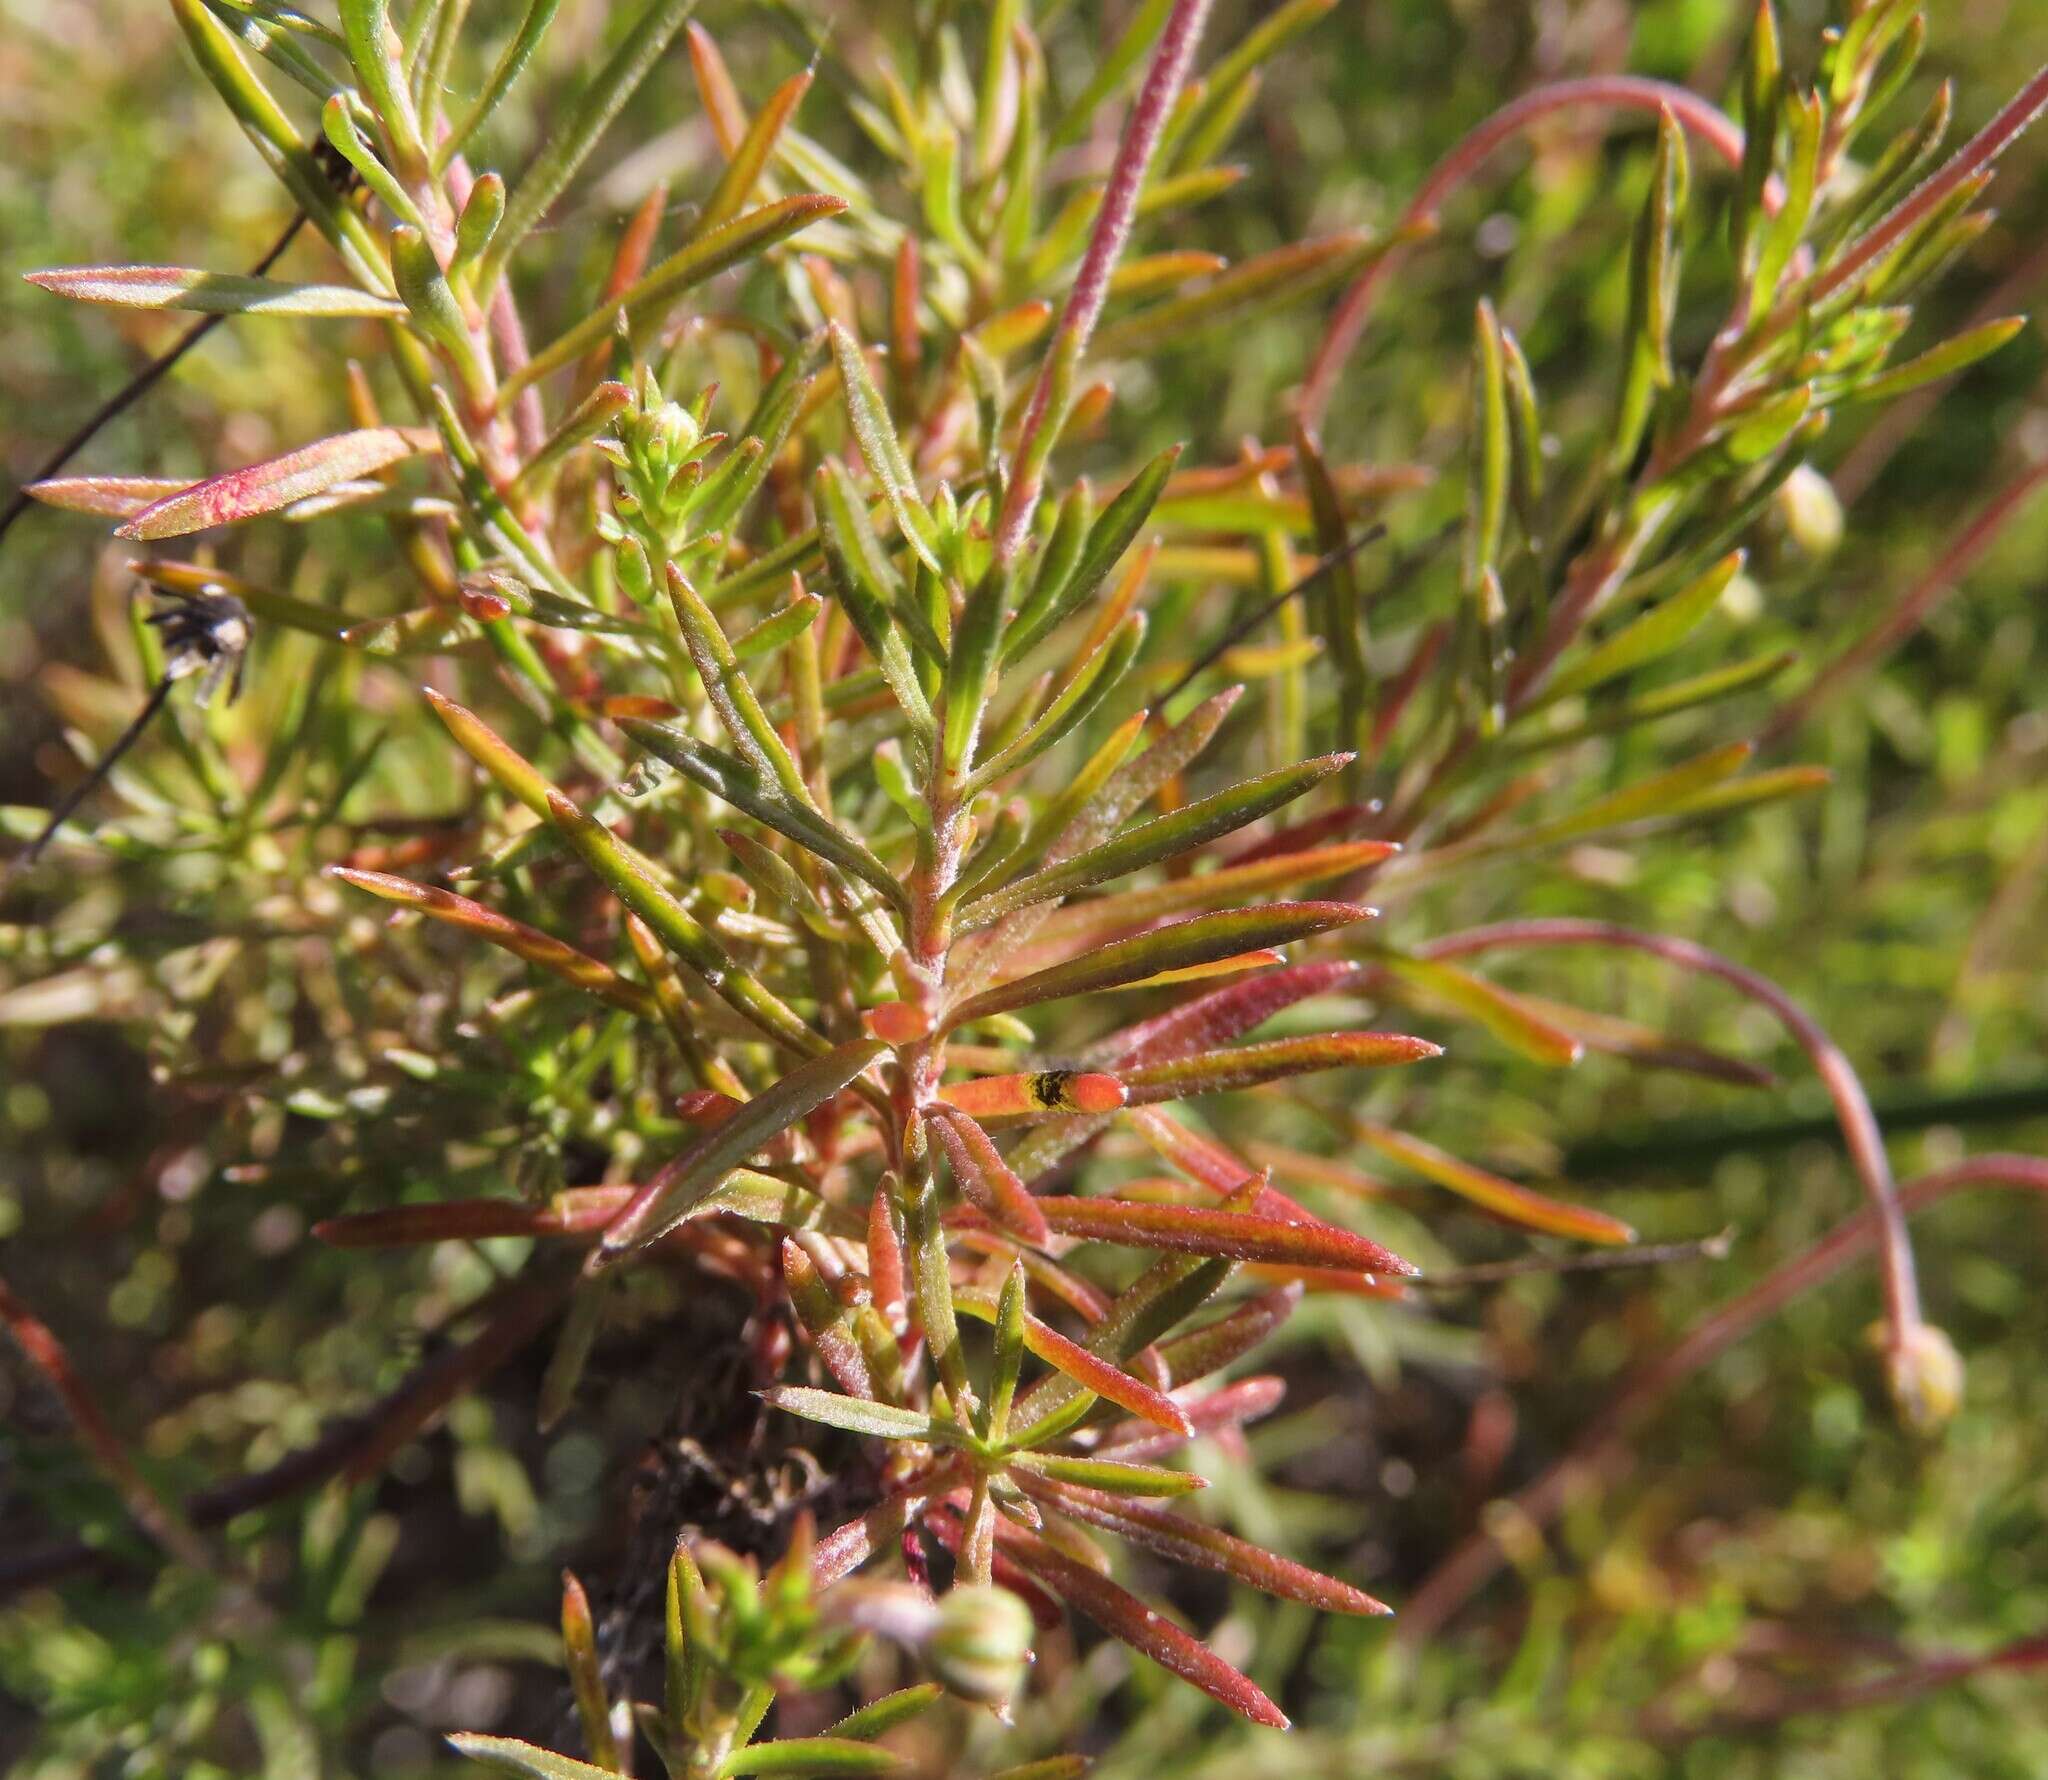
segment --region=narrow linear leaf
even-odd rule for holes
[[[1401,851],[1398,843],[1374,840],[1348,843],[1273,856],[1065,906],[1051,914],[1041,932],[1043,938],[1064,937],[1075,930],[1134,924],[1211,903],[1231,901],[1326,879],[1347,876],[1388,859]]]
[[[785,198],[760,207],[698,237],[571,327],[508,377],[500,385],[499,404],[502,409],[523,389],[578,359],[612,337],[622,319],[638,329],[660,319],[686,291],[824,219],[845,211],[845,201],[817,193]],[[503,224],[493,246],[505,236]]]
[[[345,286],[285,282],[262,277],[231,275],[184,268],[152,266],[103,266],[53,269],[24,274],[26,281],[58,295],[95,304],[153,310],[174,310],[220,315],[249,314],[300,317],[403,317],[405,306],[394,299]]]
[[[607,964],[541,931],[459,895],[383,873],[336,866],[327,869],[330,876],[383,899],[476,934],[566,982],[640,1018],[654,1020],[661,1016],[653,991],[622,977]]]
[[[1354,1120],[1352,1127],[1359,1139],[1377,1152],[1511,1222],[1549,1234],[1606,1244],[1626,1244],[1636,1240],[1632,1228],[1604,1213],[1554,1200],[1464,1161],[1420,1139],[1381,1125]]]
[[[946,1022],[949,1029],[990,1015],[1153,977],[1159,974],[1309,937],[1366,919],[1374,912],[1359,905],[1335,902],[1281,902],[1254,909],[1197,916],[1097,948],[1089,954],[988,989],[952,1009]]]
[[[643,747],[731,805],[881,891],[898,909],[908,909],[908,897],[901,882],[857,839],[824,816],[786,796],[734,758],[698,741],[679,726],[637,718],[624,718],[619,727]]]
[[[821,1424],[868,1437],[884,1439],[930,1441],[955,1431],[950,1424],[937,1424],[925,1413],[806,1386],[774,1386],[759,1394],[768,1405]]]
[[[1120,1497],[1169,1497],[1190,1494],[1208,1486],[1205,1479],[1192,1473],[1122,1461],[1026,1451],[1013,1454],[1007,1462],[1015,1469],[1062,1483],[1087,1487]]]
[[[1045,1362],[1072,1384],[1122,1408],[1149,1425],[1180,1439],[1191,1438],[1195,1428],[1186,1411],[1176,1401],[1140,1378],[1068,1338],[1029,1313],[1024,1320],[1025,1349]],[[985,1320],[996,1320],[997,1302],[987,1294],[969,1289],[955,1294],[960,1308]]]
[[[1241,321],[1268,308],[1305,301],[1350,278],[1391,245],[1391,240],[1360,229],[1275,248],[1223,271],[1200,287],[1099,328],[1092,347],[1098,356],[1149,355],[1210,328]]]
[[[1744,552],[1737,550],[1724,557],[1709,570],[1598,645],[1577,663],[1561,672],[1529,709],[1538,709],[1587,690],[1659,658],[1676,648],[1712,611],[1743,564]]]
[[[943,573],[937,554],[934,521],[917,489],[915,478],[881,394],[870,377],[864,353],[849,333],[835,322],[828,326],[828,336],[841,381],[851,424],[867,467],[882,488],[910,547],[935,576]]]
[[[1026,1483],[1026,1489],[1062,1514],[1114,1533],[1170,1561],[1213,1571],[1279,1598],[1298,1601],[1323,1611],[1362,1616],[1385,1616],[1393,1609],[1357,1588],[1222,1531],[1150,1504],[1120,1501],[1101,1493],[1055,1481]]]
[[[1101,1574],[1063,1555],[1034,1536],[1005,1522],[998,1525],[998,1540],[1020,1566],[1109,1633],[1251,1721],[1272,1728],[1287,1728],[1289,1722],[1274,1703],[1250,1680],[1165,1617]]]
[[[39,502],[57,509],[125,520],[191,485],[181,480],[159,478],[112,476],[53,477],[28,485],[25,491]]]
[[[2026,327],[2027,317],[2018,316],[1995,320],[1967,330],[1920,355],[1847,391],[1849,398],[1859,401],[1888,400],[1959,372],[2001,348]]]
[[[1000,1225],[1035,1244],[1045,1245],[1051,1235],[1032,1195],[1003,1158],[979,1123],[963,1110],[942,1103],[930,1109],[929,1122],[946,1150],[962,1193]]]
[[[944,1697],[944,1688],[937,1682],[922,1682],[886,1694],[851,1713],[826,1728],[825,1736],[865,1741],[879,1736],[920,1714]]]
[[[1201,1053],[1171,1061],[1146,1064],[1127,1069],[1122,1076],[1131,1104],[1141,1105],[1204,1094],[1238,1090],[1297,1075],[1329,1069],[1396,1066],[1440,1057],[1443,1048],[1426,1040],[1389,1033],[1363,1032],[1308,1036]]]
[[[1425,998],[1474,1021],[1518,1054],[1553,1067],[1568,1067],[1579,1062],[1583,1048],[1575,1037],[1541,1017],[1517,995],[1466,969],[1440,961],[1389,955],[1375,961],[1389,973],[1420,990]]]
[[[517,1739],[457,1732],[446,1739],[457,1752],[498,1771],[530,1780],[617,1780],[612,1771],[566,1757]]]
[[[1100,588],[1130,547],[1153,512],[1182,452],[1176,445],[1155,456],[1108,505],[1089,528],[1071,572],[1060,582],[1039,581],[1018,611],[1003,641],[1002,658],[1007,662],[1029,652]]]
[[[1206,993],[1160,1015],[1108,1035],[1084,1053],[1083,1061],[1114,1067],[1165,1060],[1228,1043],[1300,1001],[1344,987],[1359,978],[1363,968],[1352,960],[1319,960],[1287,966]]]
[[[843,1045],[799,1066],[741,1107],[646,1184],[605,1232],[600,1252],[600,1265],[654,1240],[684,1218],[731,1171],[852,1081],[887,1048],[878,1041],[866,1039]]]
[[[828,1736],[782,1739],[748,1746],[729,1755],[716,1770],[720,1780],[734,1780],[741,1776],[780,1777],[791,1780],[806,1776],[870,1775],[895,1772],[905,1765],[902,1758],[871,1743]]]
[[[1297,798],[1351,761],[1352,755],[1340,752],[1270,772],[1184,806],[1061,863],[1043,869],[967,906],[960,918],[964,927],[982,926],[1030,904],[1061,899],[1079,889],[1174,858],[1258,820]]]
[[[270,513],[342,482],[360,478],[410,457],[439,450],[438,440],[429,429],[377,427],[337,435],[267,461],[209,478],[146,506],[116,529],[119,537],[150,542]]]
[[[1047,1195],[1035,1201],[1047,1224],[1060,1235],[1178,1253],[1225,1256],[1237,1260],[1337,1269],[1387,1276],[1412,1275],[1420,1270],[1368,1238],[1319,1222],[1285,1222],[1270,1217],[1214,1207]]]
[[[596,74],[567,115],[546,135],[540,152],[512,189],[502,221],[481,268],[484,288],[493,284],[517,246],[550,209],[626,102],[650,71],[693,8],[695,0],[650,0],[609,60]],[[513,48],[532,54],[527,31],[523,28]],[[501,90],[495,78],[486,96],[494,105]],[[548,21],[542,16],[532,37],[535,42]],[[519,70],[514,65],[504,79],[507,86]],[[472,127],[481,118],[474,114],[465,127]],[[535,25],[535,14],[529,14],[527,26]]]
[[[720,226],[738,214],[752,194],[775,153],[779,141],[812,83],[813,75],[807,69],[789,77],[774,92],[749,125],[745,135],[736,146],[692,233],[697,235]]]

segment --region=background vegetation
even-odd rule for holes
[[[1710,982],[1617,954],[1560,952],[1501,967],[1502,980],[1771,1064],[1784,1079],[1761,1090],[1591,1058],[1546,1069],[1471,1027],[1412,1020],[1452,1054],[1373,1113],[1521,1176],[1566,1180],[1657,1244],[1730,1231],[1727,1253],[1636,1271],[1522,1275],[1401,1306],[1316,1296],[1262,1362],[1291,1392],[1210,1490],[1241,1532],[1406,1605],[1475,1526],[1493,1526],[1514,1562],[1425,1638],[1185,1583],[1170,1597],[1296,1719],[1292,1740],[1249,1728],[1090,1633],[1047,1639],[1020,1726],[955,1722],[911,1753],[963,1774],[1080,1748],[1103,1775],[1277,1773],[2029,1775],[2048,1767],[2048,1711],[2036,1668],[1946,1670],[2048,1632],[2048,1401],[2042,1204],[2031,1195],[1959,1195],[1917,1229],[1927,1310],[1967,1363],[1963,1405],[1937,1440],[1898,1426],[1867,1336],[1879,1299],[1867,1265],[1795,1302],[1653,1408],[1620,1471],[1541,1537],[1494,1504],[1567,1451],[1634,1362],[1771,1273],[1860,1203],[1822,1094],[1768,1019]],[[0,905],[0,1273],[56,1330],[154,1481],[176,1495],[276,1463],[431,1360],[510,1253],[446,1243],[415,1264],[321,1247],[313,1221],[370,1202],[303,1140],[310,1123],[360,1116],[387,1077],[352,1023],[375,945],[368,916],[323,882],[294,906],[225,878],[131,908],[120,876],[59,869]],[[0,1371],[0,1552],[84,1536],[127,1562],[14,1594],[0,1615],[0,1744],[27,1774],[414,1774],[453,1764],[441,1733],[492,1729],[574,1747],[553,1621],[565,1562],[593,1584],[607,1641],[654,1611],[630,1592],[635,1517],[660,1515],[645,1451],[670,1421],[745,1387],[718,1353],[742,1314],[714,1288],[607,1332],[577,1416],[544,1440],[531,1420],[545,1344],[395,1454],[378,1483],[280,1501],[232,1524],[247,1598],[180,1571],[137,1577],[138,1541],[36,1373]],[[1776,751],[1830,769],[1827,792],[1623,847],[1586,842],[1438,894],[1406,937],[1512,915],[1607,918],[1702,942],[1771,977],[1838,1037],[1873,1092],[1902,1179],[1985,1150],[2048,1150],[2048,631],[2040,616],[2048,501],[2023,510],[1906,645]],[[0,448],[10,485],[179,325],[177,318],[61,305],[12,274],[111,259],[224,268],[253,262],[284,223],[284,202],[150,0],[0,0]],[[1346,225],[1388,226],[1465,129],[1537,81],[1624,69],[1727,95],[1753,21],[1721,0],[1458,5],[1346,0],[1268,67],[1235,149],[1249,175],[1162,243],[1243,256]],[[1600,424],[1651,137],[1560,118],[1458,200],[1385,296],[1324,428],[1331,457],[1396,469],[1389,551],[1418,550],[1462,509],[1473,305],[1488,296],[1523,341],[1561,426]],[[2034,326],[1920,409],[1844,416],[1816,451],[1845,509],[1838,549],[1767,523],[1753,574],[1722,604],[1742,649],[1831,659],[2048,443],[2042,335]],[[105,738],[139,696],[125,556],[92,521],[36,510],[0,548],[0,805],[47,807],[67,724]],[[86,467],[186,478],[346,425],[323,342],[289,327],[226,327],[89,450]],[[1328,298],[1156,356],[1123,389],[1103,472],[1189,434],[1190,462],[1225,462],[1246,434],[1271,444],[1326,317]],[[401,664],[348,669],[299,734],[307,805],[422,813],[467,785]],[[600,281],[620,218],[657,176],[694,190],[717,162],[677,49],[551,222],[551,278],[583,291]],[[1990,227],[1926,304],[1926,338],[2033,305],[2048,270],[2048,136],[2033,135],[2003,162]],[[2048,16],[1996,0],[1944,11],[1901,117],[1952,74],[1961,140],[2048,54]],[[833,27],[810,128],[857,154],[830,68],[864,47],[862,9],[702,8],[750,98],[805,64],[820,16]],[[253,532],[232,555],[238,574],[365,612],[401,607],[381,531]],[[227,737],[239,766],[331,669],[308,638],[266,635]],[[609,9],[569,4],[544,58],[559,78],[593,61]],[[1108,30],[1077,0],[1046,36],[1069,91]],[[772,1513],[779,1478],[811,1455],[776,1448],[734,1493],[735,1519]],[[493,127],[506,168],[543,134],[526,86]],[[1694,751],[1663,733],[1616,747],[1613,784]],[[1445,1266],[1522,1255],[1483,1226],[1430,1256]],[[1810,62],[1824,12],[1794,4],[1781,17],[1790,59]],[[1695,357],[1721,312],[1709,293],[1674,323],[1679,352]],[[1261,9],[1219,4],[1211,44],[1234,43]],[[396,1127],[349,1168],[396,1166],[410,1137]],[[379,985],[386,1027],[433,979]]]

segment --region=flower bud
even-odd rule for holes
[[[1034,1624],[1029,1610],[1018,1596],[995,1586],[955,1586],[939,1602],[938,1622],[923,1649],[932,1674],[955,1695],[976,1703],[1001,1706],[1011,1698],[1032,1658]]]
[[[1775,495],[1775,502],[1779,517],[1791,542],[1807,557],[1818,561],[1832,555],[1840,543],[1845,529],[1841,504],[1829,480],[1810,465],[1801,464],[1792,471]]]
[[[1886,1356],[1887,1384],[1902,1420],[1913,1433],[1927,1437],[1939,1432],[1953,1416],[1960,1404],[1965,1378],[1965,1367],[1950,1338],[1939,1327],[1917,1324],[1904,1343],[1890,1349]]]

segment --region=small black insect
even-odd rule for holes
[[[210,704],[225,680],[230,703],[240,695],[252,626],[242,601],[215,586],[192,594],[172,593],[174,602],[148,614],[145,621],[157,629],[165,655],[163,672],[140,711],[93,769],[58,802],[41,833],[21,857],[20,866],[33,864],[56,831],[79,807],[145,731],[178,681],[203,675],[198,697],[201,704]]]

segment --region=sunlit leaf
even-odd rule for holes
[[[250,314],[301,317],[335,316],[387,318],[404,315],[404,305],[390,298],[344,286],[297,283],[171,267],[139,266],[105,266],[54,269],[23,274],[27,281],[56,294],[96,304],[155,310],[179,310],[218,315]]]
[[[599,1260],[610,1261],[657,1238],[683,1218],[716,1187],[728,1171],[741,1165],[777,1135],[847,1086],[887,1048],[877,1041],[864,1039],[837,1047],[793,1070],[744,1105],[645,1184],[605,1232]]]
[[[155,541],[270,513],[343,482],[363,477],[403,460],[438,448],[431,430],[416,428],[369,428],[332,437],[264,462],[203,480],[141,509],[116,529],[119,537]]]

